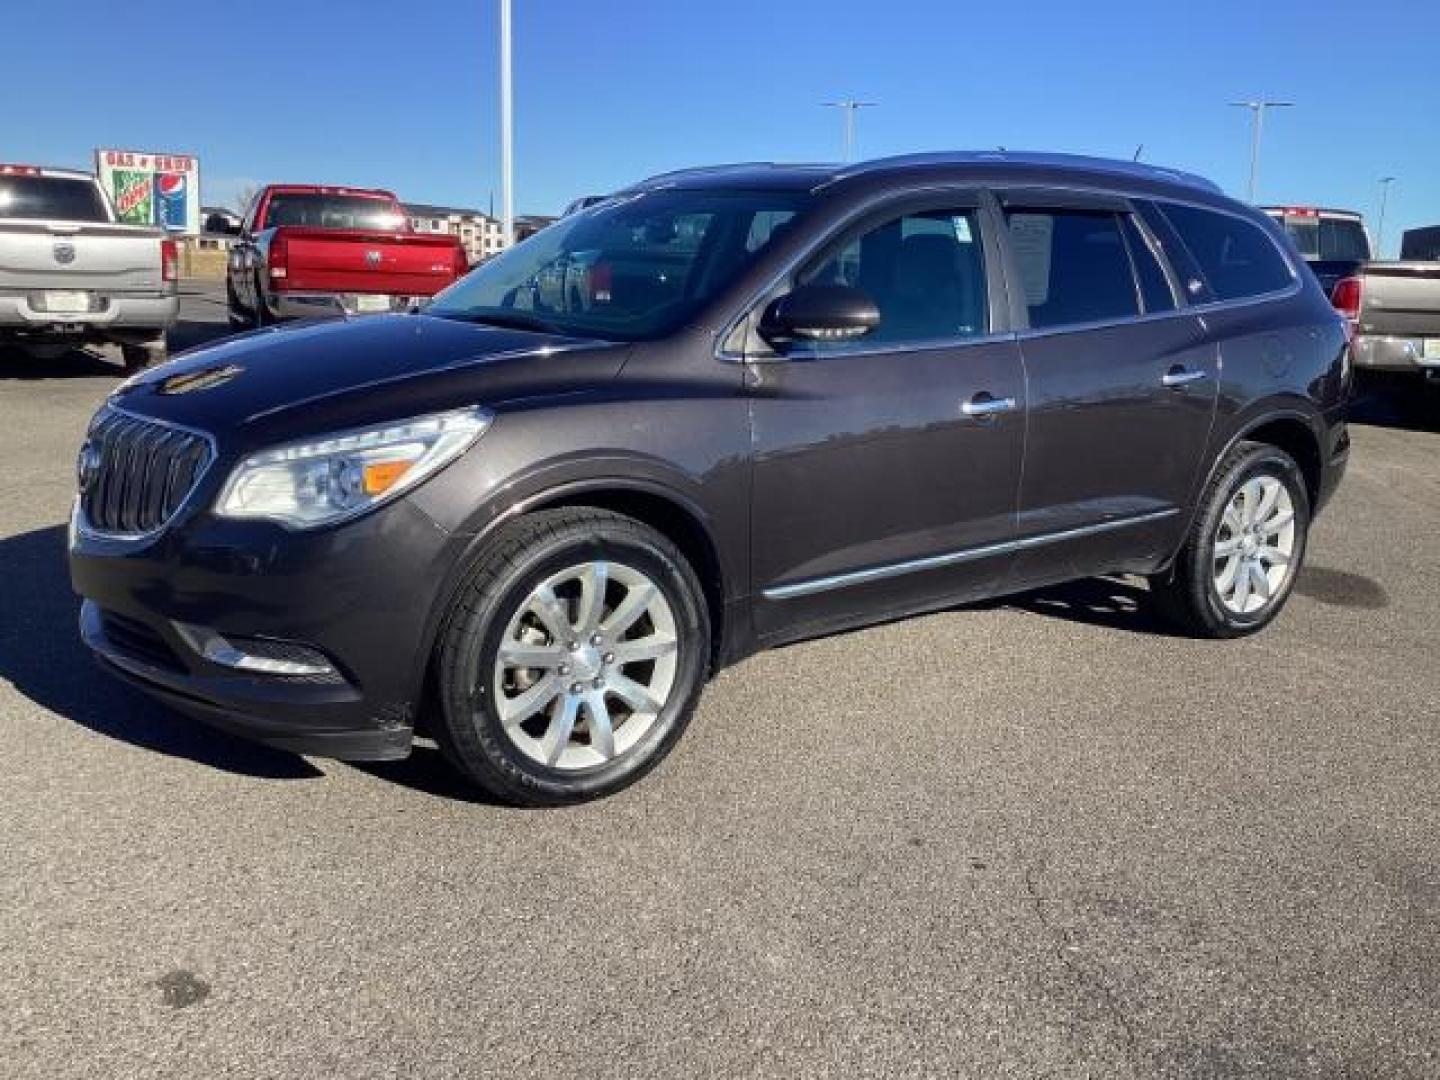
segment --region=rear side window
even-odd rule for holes
[[[1215,296],[1222,300],[1233,300],[1262,295],[1286,288],[1295,279],[1276,245],[1260,227],[1239,217],[1177,204],[1160,204],[1162,211],[1199,266]]]
[[[99,223],[110,220],[97,186],[88,179],[46,176],[0,176],[0,218]]]
[[[1009,239],[1032,329],[1039,329],[1132,317],[1140,313],[1136,282],[1118,214],[1100,211],[1018,209],[1007,211]]]

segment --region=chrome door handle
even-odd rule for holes
[[[979,394],[961,404],[961,412],[968,417],[982,417],[1012,411],[1016,408],[1016,400],[1012,398],[994,398],[986,394]]]
[[[1205,379],[1208,374],[1204,371],[1188,371],[1182,368],[1174,368],[1162,376],[1162,385],[1171,388],[1180,388],[1195,382]]]

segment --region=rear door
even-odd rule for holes
[[[1196,317],[1179,305],[1180,286],[1161,258],[1158,241],[1124,199],[1027,188],[1002,194],[1012,288],[1029,386],[1029,427],[1018,511],[1018,531],[1022,548],[1014,570],[1017,585],[1064,579],[1146,563],[1174,549],[1209,433],[1217,397],[1217,353]]]
[[[882,315],[878,330],[854,343],[816,343],[780,355],[748,356],[753,448],[752,560],[758,633],[773,639],[991,593],[1002,583],[1012,558],[1016,500],[1024,443],[1025,378],[1013,336],[1009,334],[995,227],[974,191],[958,191],[890,205],[841,231],[786,283],[846,284],[867,292]]]

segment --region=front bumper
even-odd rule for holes
[[[267,523],[226,521],[203,514],[144,541],[131,542],[96,536],[72,523],[70,550],[71,584],[82,597],[81,636],[107,669],[181,711],[220,728],[288,751],[353,760],[393,760],[409,753],[428,652],[433,609],[451,557],[451,537],[405,499],[367,516],[328,530],[295,533]],[[321,654],[334,669],[326,675],[278,675],[236,669],[202,654],[196,646],[195,627],[235,640],[285,648],[293,646]]]
[[[112,331],[118,336],[140,336],[165,331],[174,326],[178,318],[179,302],[176,293],[149,295],[110,295],[97,292],[92,295],[92,310],[81,312],[51,312],[39,306],[36,296],[29,293],[0,293],[0,334],[31,337],[106,338]]]
[[[1356,368],[1365,370],[1418,373],[1440,378],[1440,347],[1434,343],[1440,340],[1440,334],[1433,338],[1358,334],[1352,345],[1352,354]],[[1431,356],[1426,357],[1428,339]]]

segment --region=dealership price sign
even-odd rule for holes
[[[119,219],[125,223],[163,227],[167,231],[199,234],[201,226],[198,159],[191,155],[96,149],[96,175],[114,204]]]

